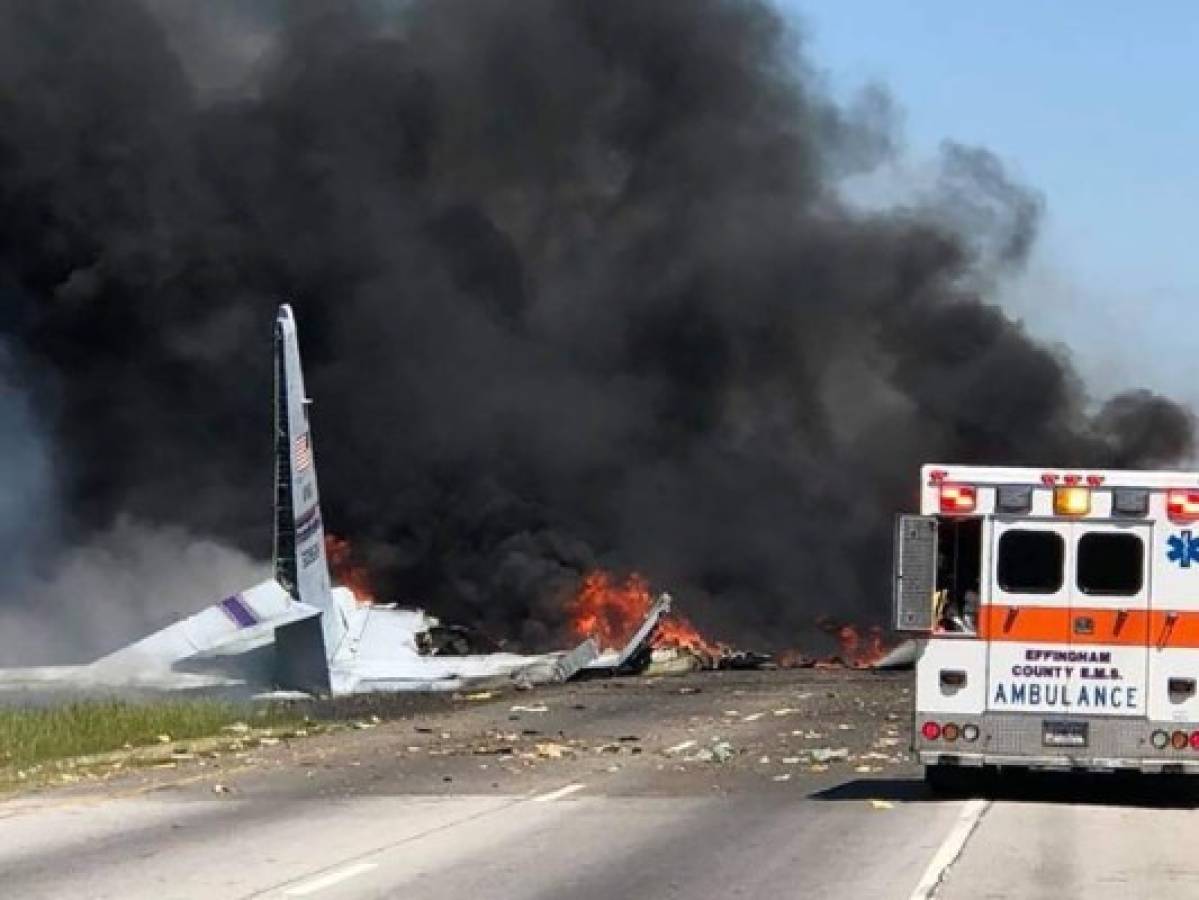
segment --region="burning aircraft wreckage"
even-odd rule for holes
[[[275,512],[273,577],[88,664],[0,670],[0,691],[113,689],[174,690],[221,688],[273,689],[334,696],[376,692],[439,691],[508,684],[527,686],[584,678],[647,673],[666,674],[705,669],[843,665],[862,669],[887,660],[880,631],[869,632],[864,639],[850,626],[826,626],[841,646],[841,655],[819,660],[786,653],[778,657],[740,651],[706,640],[684,617],[672,612],[668,593],[654,599],[646,582],[634,574],[622,584],[602,571],[586,575],[572,604],[572,628],[581,641],[569,650],[537,655],[478,651],[480,640],[467,629],[445,626],[424,611],[375,602],[346,587],[334,587],[331,568],[347,568],[346,542],[325,533],[319,499],[315,458],[294,315],[286,303],[278,309],[275,326]]]

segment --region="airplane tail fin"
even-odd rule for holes
[[[276,481],[274,551],[275,580],[295,599],[320,610],[326,660],[332,659],[346,634],[346,624],[343,614],[332,593],[320,505],[314,451],[308,411],[311,402],[305,393],[296,322],[290,306],[284,303],[278,310],[275,329],[275,477]]]

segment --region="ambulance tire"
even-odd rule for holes
[[[970,794],[978,788],[977,778],[978,774],[975,770],[946,765],[926,765],[924,772],[924,778],[927,786],[932,793],[945,796],[958,796]]]

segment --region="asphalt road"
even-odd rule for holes
[[[439,898],[774,897],[1068,897],[1189,896],[1199,888],[1199,866],[1190,849],[1191,798],[1177,783],[1051,778],[1010,779],[985,787],[988,799],[937,800],[926,793],[916,768],[905,757],[907,680],[856,673],[787,672],[698,675],[679,680],[599,684],[386,711],[399,717],[381,724],[24,796],[0,804],[0,894],[6,897],[435,897]]]

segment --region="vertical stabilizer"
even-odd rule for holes
[[[275,444],[276,510],[274,557],[275,578],[296,600],[320,609],[326,656],[331,659],[344,638],[346,627],[342,614],[332,595],[319,498],[314,450],[308,412],[310,401],[306,398],[294,315],[289,305],[283,304],[278,310],[275,332]]]

